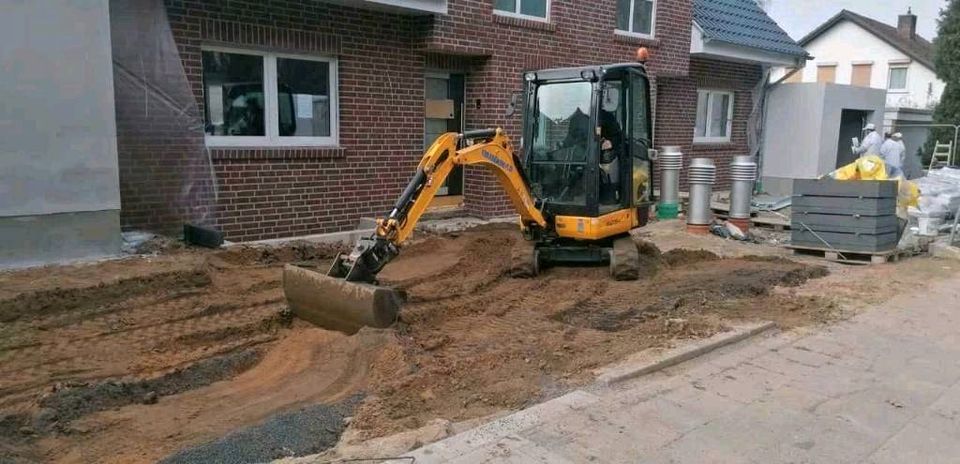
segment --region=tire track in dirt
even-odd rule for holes
[[[80,318],[91,310],[112,308],[113,304],[124,301],[132,296],[155,292],[159,289],[184,289],[208,286],[212,282],[207,273],[199,270],[165,272],[143,277],[127,278],[108,283],[104,283],[94,287],[81,288],[42,290],[22,294],[10,299],[0,301],[0,322],[9,323],[23,318],[34,319],[47,316],[69,314],[73,317]]]
[[[365,389],[370,367],[393,337],[390,331],[365,330],[353,337],[313,328],[301,327],[293,329],[289,335],[270,348],[259,364],[226,382],[221,382],[166,398],[161,398],[157,406],[135,405],[116,410],[99,412],[76,421],[70,425],[72,431],[97,430],[96,434],[71,433],[59,438],[43,438],[38,444],[48,458],[61,462],[86,462],[95,457],[98,462],[152,462],[186,446],[198,445],[242,426],[258,423],[273,414],[305,405],[337,402]],[[164,407],[168,403],[176,403],[176,408]]]

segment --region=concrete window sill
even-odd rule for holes
[[[656,48],[660,46],[660,40],[655,38],[643,37],[629,33],[627,33],[620,31],[614,31],[614,42],[643,46],[650,48]]]
[[[231,147],[209,148],[212,160],[313,160],[338,159],[346,156],[346,149],[341,147]]]
[[[737,145],[737,143],[733,141],[693,141],[693,148],[704,148],[709,149],[714,148],[718,149],[723,148],[728,148]]]
[[[531,29],[552,32],[556,31],[556,24],[549,22],[522,18],[493,13],[493,20],[494,23]]]

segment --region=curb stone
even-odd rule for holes
[[[760,324],[739,328],[729,332],[718,334],[688,346],[685,346],[668,351],[664,354],[653,359],[627,360],[597,371],[597,383],[607,386],[629,380],[667,368],[698,357],[728,345],[742,341],[778,327],[775,322],[769,321]]]

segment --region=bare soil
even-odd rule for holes
[[[535,280],[507,277],[511,246],[520,238],[513,225],[489,225],[412,243],[381,275],[383,281],[404,291],[407,299],[399,325],[386,331],[365,329],[353,336],[322,330],[290,318],[280,288],[282,263],[304,261],[322,268],[337,250],[303,243],[276,248],[237,248],[221,251],[172,250],[151,258],[135,258],[83,266],[63,266],[0,274],[0,455],[26,462],[151,462],[171,456],[192,456],[219,439],[258,424],[297,424],[289,415],[316,405],[351,405],[351,429],[366,438],[424,426],[435,418],[460,421],[526,406],[592,380],[593,370],[642,349],[668,345],[678,339],[704,337],[726,330],[728,321],[747,319],[775,320],[786,328],[826,322],[843,315],[836,302],[801,290],[806,281],[828,274],[823,267],[777,258],[748,256],[723,259],[705,250],[672,250],[661,254],[654,244],[639,241],[645,268],[640,281],[615,282],[604,267],[548,268]],[[334,437],[344,427],[320,424]]]

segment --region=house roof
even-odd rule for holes
[[[693,19],[704,34],[705,38],[757,49],[799,57],[808,57],[807,52],[796,42],[771,18],[760,8],[755,0],[693,0]]]
[[[913,39],[908,39],[901,36],[896,27],[881,22],[844,9],[808,34],[799,41],[800,45],[806,45],[840,22],[846,20],[859,26],[930,69],[934,69],[934,48],[932,42],[916,34]]]

